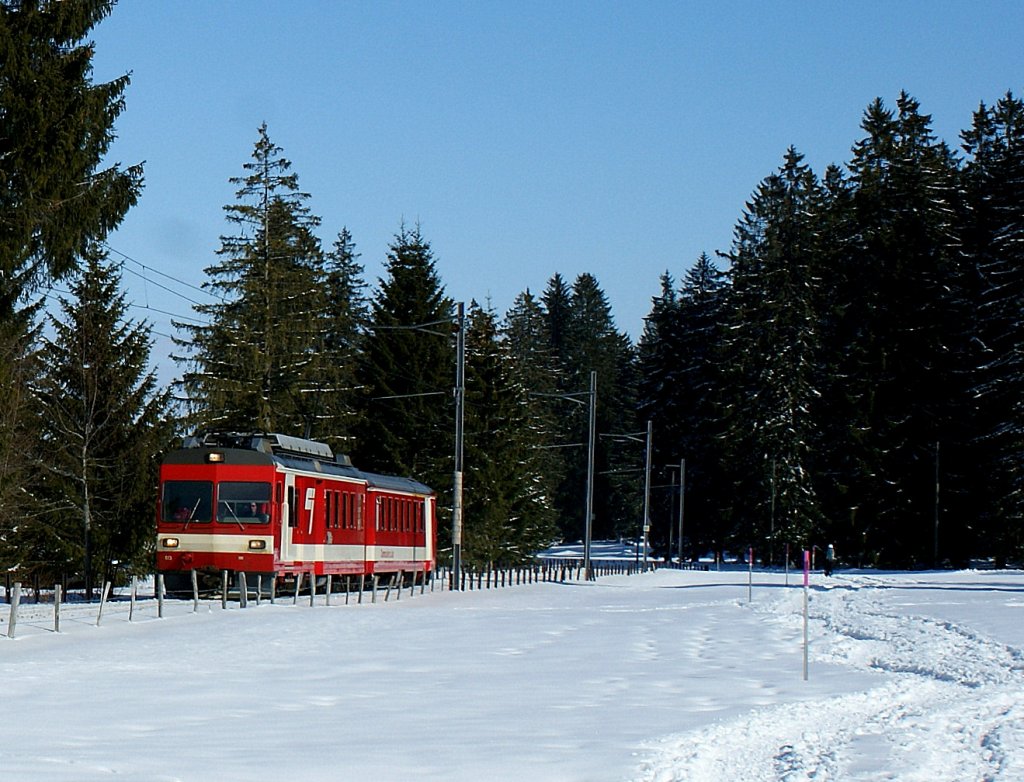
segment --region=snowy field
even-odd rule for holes
[[[1024,572],[1010,571],[892,574],[841,572],[835,577],[811,576],[808,681],[803,678],[803,591],[799,574],[757,573],[749,594],[747,570],[671,571],[602,578],[595,583],[537,584],[457,594],[438,591],[349,605],[304,599],[222,610],[219,602],[169,602],[162,620],[152,599],[139,603],[130,624],[125,603],[108,604],[100,627],[95,626],[95,606],[64,607],[60,635],[52,632],[51,606],[23,605],[14,639],[7,639],[8,606],[0,606],[0,780],[56,780],[61,782],[189,780],[495,780],[562,781],[921,780],[1024,780]]]

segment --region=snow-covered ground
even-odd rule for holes
[[[51,606],[23,605],[14,639],[7,639],[8,608],[0,605],[0,780],[297,780],[402,779],[566,781],[911,780],[1024,780],[1024,573],[1002,571],[893,574],[841,572],[832,579],[811,575],[808,680],[803,677],[803,591],[799,574],[755,573],[749,594],[746,569],[703,572],[671,571],[603,578],[594,583],[545,583],[457,594],[439,591],[348,605],[336,594],[331,607],[304,599],[222,610],[219,602],[172,602],[158,621],[152,599],[140,603],[130,624],[125,603],[109,604],[97,628],[94,606],[64,607],[60,635],[52,633]]]

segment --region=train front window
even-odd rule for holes
[[[188,523],[199,522],[210,522],[212,514],[213,483],[209,481],[165,481],[163,485],[162,506],[162,517],[164,521],[179,521]]]
[[[218,509],[217,518],[220,523],[259,524],[270,522],[271,484],[268,482],[224,482],[218,483],[217,497],[218,501]]]

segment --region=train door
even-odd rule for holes
[[[423,498],[422,503],[423,525],[422,534],[423,544],[422,555],[418,555],[417,558],[430,562],[434,560],[434,543],[436,538],[434,504],[435,506],[435,497],[428,496]]]
[[[295,475],[290,473],[285,473],[283,484],[283,500],[281,508],[281,561],[294,562],[296,558],[295,554],[294,531],[296,526]]]

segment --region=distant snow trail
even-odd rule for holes
[[[900,613],[884,604],[869,584],[854,577],[840,582],[848,586],[813,591],[811,615],[815,634],[812,643],[815,661],[881,672],[885,682],[865,692],[841,695],[825,700],[809,700],[754,710],[750,714],[658,742],[636,778],[640,782],[697,782],[726,779],[736,782],[796,782],[800,780],[859,782],[879,782],[883,780],[1017,782],[1024,779],[1024,653],[978,635],[971,630],[949,622]],[[801,622],[802,600],[795,589],[780,599],[752,606],[768,621]]]

